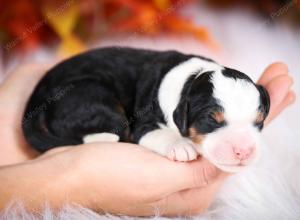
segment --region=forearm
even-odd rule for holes
[[[69,161],[62,157],[61,158],[57,157],[48,157],[48,158],[30,161],[21,164],[1,167],[0,170],[0,210],[4,209],[11,201],[19,201],[23,203],[26,209],[31,210],[40,210],[47,203],[53,208],[60,208],[67,200],[70,188],[70,184],[72,180],[72,176],[69,171],[70,170]]]

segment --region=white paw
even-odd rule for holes
[[[90,134],[83,137],[83,143],[87,143],[102,142],[118,142],[119,140],[119,136],[115,134],[109,133],[97,133],[95,134]]]
[[[176,142],[171,146],[168,149],[167,155],[166,155],[170,160],[177,161],[188,161],[195,160],[197,157],[197,153],[192,144],[188,143],[188,141],[184,139],[181,140]]]

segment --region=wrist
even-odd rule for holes
[[[70,170],[71,166],[69,165],[70,160],[64,156],[60,155],[56,155],[52,157],[42,158],[15,165],[0,168],[0,192],[1,196],[0,201],[0,210],[12,201],[19,201],[23,203],[25,208],[31,211],[43,209],[45,204],[49,204],[53,209],[60,208],[65,203],[67,202],[69,192],[72,187],[72,182],[73,182]]]
[[[101,203],[101,200],[97,194],[96,189],[100,189],[100,185],[95,185],[95,182],[91,179],[94,177],[90,173],[90,169],[92,168],[89,164],[89,160],[83,159],[86,151],[84,148],[78,147],[74,148],[70,147],[67,147],[68,149],[61,152],[59,148],[57,148],[57,153],[52,153],[43,158],[44,166],[49,168],[46,172],[52,175],[48,176],[54,181],[50,181],[43,186],[50,192],[55,193],[47,196],[48,200],[47,201],[51,206],[53,208],[60,208],[67,203],[80,205],[98,211]]]

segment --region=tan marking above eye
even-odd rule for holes
[[[263,112],[259,111],[258,111],[255,122],[256,123],[258,124],[263,122],[264,118],[264,116]]]
[[[213,113],[213,118],[219,123],[221,123],[225,121],[224,113],[220,111],[217,111]]]
[[[189,129],[189,137],[193,142],[197,144],[201,144],[203,141],[205,137],[203,134],[198,133],[196,129],[192,127],[190,128]]]

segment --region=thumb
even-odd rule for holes
[[[197,160],[185,163],[176,162],[170,162],[170,166],[167,168],[168,170],[168,175],[165,175],[165,178],[169,178],[165,182],[172,182],[169,185],[174,187],[173,192],[187,189],[203,187],[208,185],[220,176],[226,177],[231,174],[222,171],[215,166],[206,159],[202,157]]]
[[[199,159],[185,164],[187,166],[183,166],[182,171],[182,175],[186,180],[186,181],[183,186],[183,187],[188,188],[196,188],[203,187],[208,185],[221,175],[229,175],[229,173],[226,173],[217,168],[216,166],[211,163],[206,159],[202,157],[202,158]]]

